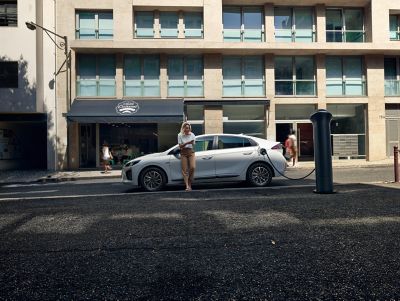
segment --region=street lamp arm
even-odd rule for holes
[[[25,22],[26,26],[31,30],[35,30],[37,26],[43,30],[48,34],[50,33],[60,38],[64,39],[65,42],[67,39],[67,37],[66,36],[62,36],[52,31],[37,24],[31,21],[32,22]]]

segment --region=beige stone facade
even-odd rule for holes
[[[171,0],[167,1],[139,0],[124,1],[114,0],[81,1],[77,0],[67,1],[57,1],[57,32],[68,37],[72,52],[71,63],[71,100],[65,100],[65,80],[61,79],[57,81],[58,131],[60,160],[62,167],[79,168],[79,125],[72,121],[67,129],[67,121],[63,116],[68,112],[70,104],[76,99],[77,57],[81,54],[114,54],[116,61],[116,96],[109,99],[123,99],[124,71],[124,56],[130,54],[157,54],[160,58],[160,99],[168,99],[168,57],[172,55],[185,55],[189,54],[202,55],[204,70],[204,97],[189,98],[192,102],[197,100],[203,104],[204,122],[204,133],[218,133],[223,131],[224,114],[222,106],[224,101],[239,101],[243,104],[252,100],[269,100],[269,104],[266,108],[265,137],[273,140],[277,139],[277,124],[285,122],[276,118],[283,105],[293,106],[300,105],[314,105],[315,109],[330,109],[330,105],[363,104],[365,109],[365,159],[372,161],[387,158],[386,147],[385,105],[390,104],[400,104],[400,97],[385,97],[384,56],[398,56],[400,52],[400,41],[389,41],[389,14],[400,14],[400,2],[391,0],[329,0],[321,1],[311,0],[266,2],[259,0],[244,1],[236,0]],[[223,57],[231,55],[242,56],[262,56],[264,63],[265,75],[265,95],[261,97],[223,97]],[[275,92],[275,56],[303,56],[313,56],[315,65],[316,96],[299,97],[295,96],[277,96]],[[362,56],[366,82],[366,96],[327,97],[326,88],[327,83],[326,56],[355,56]],[[224,42],[223,31],[223,6],[252,6],[263,7],[264,19],[264,42]],[[274,10],[276,6],[297,7],[312,7],[314,12],[315,41],[311,43],[288,43],[275,41]],[[362,8],[364,13],[365,42],[354,43],[326,42],[326,8]],[[76,38],[76,11],[113,11],[113,40],[85,40]],[[141,39],[134,37],[135,11],[150,11],[154,13],[154,38]],[[183,12],[203,12],[203,39],[184,39]],[[179,14],[178,38],[161,38],[159,33],[160,25],[160,12],[175,11]],[[207,106],[206,101],[222,101],[219,106]],[[57,60],[57,65],[61,64],[65,57],[60,50]],[[294,124],[296,120],[288,120]]]

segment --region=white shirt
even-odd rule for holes
[[[180,133],[178,135],[178,144],[183,144],[193,140],[194,142],[195,140],[195,135],[191,132],[187,135]],[[183,147],[186,148],[193,148],[193,144],[187,144]]]
[[[107,146],[103,146],[102,150],[103,156],[103,160],[107,160],[110,159],[111,155],[109,149],[109,147]]]

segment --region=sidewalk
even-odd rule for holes
[[[54,182],[73,181],[94,179],[121,178],[121,170],[116,169],[106,174],[102,173],[100,169],[96,169],[94,170],[59,171],[54,172],[45,170],[29,170],[7,171],[0,171],[0,184],[35,183],[47,183]],[[370,167],[393,166],[393,159],[387,159],[379,161],[370,162],[363,160],[352,159],[354,160],[332,160],[333,168],[357,168]],[[288,167],[288,169],[296,168],[301,169],[307,169],[314,168],[314,161],[308,162],[300,162],[294,167]]]

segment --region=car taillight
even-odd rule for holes
[[[282,144],[278,143],[280,144],[277,144],[272,147],[271,148],[271,149],[276,150],[282,150]]]

